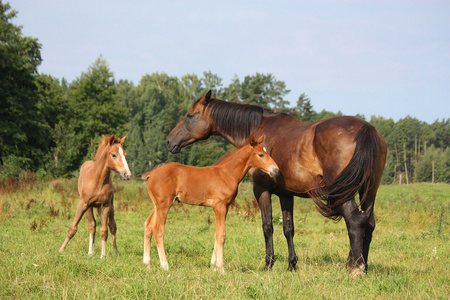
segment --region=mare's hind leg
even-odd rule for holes
[[[264,234],[266,251],[266,261],[265,270],[271,270],[274,263],[273,233],[272,214],[271,193],[263,187],[258,186],[254,183],[253,189],[256,200],[257,199],[261,212],[262,222],[262,226]]]
[[[366,201],[365,202],[362,206],[363,211],[367,214],[369,215],[368,223],[365,232],[363,244],[363,256],[365,264],[365,270],[367,273],[368,269],[368,260],[369,250],[372,239],[372,235],[376,225],[375,223],[374,212],[374,206],[375,196],[368,196]]]
[[[114,250],[115,254],[118,254],[118,251],[116,243],[116,239],[117,225],[114,216],[114,210],[113,201],[111,201],[111,205],[109,215],[108,225],[109,225],[110,232],[112,236]]]
[[[80,200],[78,204],[76,214],[74,219],[68,230],[66,238],[61,247],[59,251],[60,252],[64,252],[65,249],[67,245],[70,240],[76,233],[78,224],[81,218],[87,209],[84,204],[84,201]]]
[[[280,201],[282,210],[283,222],[283,231],[287,241],[289,256],[288,261],[289,259],[289,264],[288,271],[296,271],[296,265],[298,258],[295,252],[293,240],[294,234],[293,211],[293,199],[292,195],[287,197],[280,197]]]
[[[85,214],[88,221],[88,227],[90,235],[89,240],[89,248],[88,255],[93,255],[94,253],[94,244],[96,229],[96,223],[93,212],[93,208],[91,207],[89,208],[88,208]]]
[[[362,277],[364,274],[366,264],[363,253],[364,235],[365,237],[366,230],[368,223],[369,216],[363,212],[360,211],[357,206],[354,199],[348,201],[341,206],[340,211],[345,220],[348,232],[350,243],[350,248],[349,255],[347,261],[347,268],[353,278]]]

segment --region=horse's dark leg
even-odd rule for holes
[[[362,206],[363,211],[367,214],[369,215],[368,223],[366,227],[364,238],[363,247],[363,256],[365,264],[365,270],[367,273],[368,267],[368,256],[369,252],[370,244],[372,240],[372,234],[375,228],[374,208],[374,204],[375,196],[371,197],[370,195]]]
[[[295,252],[293,241],[294,234],[293,211],[293,197],[291,196],[284,197],[280,197],[280,201],[282,210],[283,222],[283,229],[287,242],[289,254],[289,264],[288,271],[296,271],[296,265],[298,258]]]
[[[265,270],[271,270],[274,263],[273,233],[272,214],[271,193],[267,190],[254,184],[253,188],[255,196],[258,202],[261,211],[262,223],[263,232],[264,232],[266,251],[266,261]]]
[[[365,263],[363,252],[364,237],[366,232],[369,216],[363,212],[359,210],[354,200],[355,199],[348,201],[341,206],[340,211],[345,220],[348,232],[350,243],[350,248],[349,255],[347,261],[347,268],[353,278],[361,277],[364,275],[365,267],[366,261]]]

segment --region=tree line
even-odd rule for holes
[[[224,139],[217,137],[186,147],[181,153],[174,155],[166,150],[165,140],[170,131],[184,115],[194,101],[211,89],[219,99],[234,102],[259,105],[281,112],[289,113],[304,122],[311,122],[335,116],[341,116],[342,112],[315,111],[310,98],[305,94],[300,94],[294,108],[284,98],[290,92],[283,81],[278,80],[271,74],[258,73],[246,76],[242,81],[236,75],[226,87],[219,76],[208,71],[200,75],[186,74],[180,78],[163,73],[145,74],[137,85],[125,80],[116,80],[106,60],[101,56],[84,72],[72,82],[38,73],[37,69],[42,61],[40,53],[41,45],[36,38],[23,36],[20,26],[13,25],[11,21],[17,14],[9,5],[0,3],[0,162],[1,178],[21,176],[26,169],[34,172],[40,177],[76,176],[80,166],[85,161],[93,158],[101,134],[129,135],[125,147],[128,154],[127,159],[133,174],[138,176],[157,164],[171,161],[198,166],[210,165],[232,148]],[[429,181],[450,183],[450,119],[437,120],[430,124],[408,116],[396,122],[379,116],[372,116],[368,121],[382,133],[388,144],[388,157],[382,181],[384,184]]]

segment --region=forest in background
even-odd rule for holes
[[[222,138],[216,137],[191,145],[178,154],[173,155],[166,150],[166,138],[171,129],[179,122],[194,101],[210,90],[219,98],[227,101],[259,105],[281,112],[289,113],[305,123],[342,115],[342,112],[314,111],[313,100],[305,94],[299,95],[295,106],[291,107],[285,96],[290,92],[283,81],[277,79],[271,74],[260,74],[248,75],[242,80],[236,76],[229,85],[224,85],[218,75],[206,70],[202,75],[186,74],[180,78],[157,72],[144,75],[137,85],[125,80],[116,80],[105,58],[101,56],[84,72],[72,82],[45,74],[39,74],[37,70],[42,60],[40,50],[42,46],[36,38],[23,36],[20,26],[15,25],[10,21],[18,14],[8,5],[0,1],[0,180],[7,178],[19,178],[31,172],[38,177],[63,177],[76,176],[82,163],[92,158],[102,134],[129,135],[125,147],[128,154],[127,160],[133,174],[138,176],[158,164],[170,161],[199,166],[210,165],[233,147]],[[450,183],[450,119],[437,120],[430,124],[408,116],[397,121],[379,116],[371,116],[368,121],[378,129],[387,141],[388,155],[382,183],[441,182]]]

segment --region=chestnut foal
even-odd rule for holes
[[[101,220],[101,226],[100,233],[102,241],[101,259],[106,255],[106,242],[108,234],[108,224],[112,236],[115,253],[118,253],[116,243],[116,232],[117,228],[114,216],[114,210],[113,203],[114,193],[111,175],[111,170],[115,171],[125,180],[130,179],[131,175],[126,159],[126,153],[122,147],[128,135],[119,140],[114,134],[109,136],[103,135],[94,159],[86,162],[81,167],[78,182],[78,190],[80,197],[75,217],[67,232],[67,236],[62,246],[59,251],[63,252],[71,238],[77,233],[77,226],[82,216],[86,213],[90,235],[88,255],[94,254],[94,240],[96,228],[96,223],[93,213],[93,206],[99,209]]]
[[[214,210],[216,222],[215,243],[210,265],[220,272],[224,273],[223,256],[223,248],[225,240],[225,221],[229,206],[237,196],[238,185],[250,168],[257,168],[274,178],[278,176],[279,170],[277,165],[261,145],[264,135],[256,141],[252,134],[249,140],[250,143],[223,157],[214,165],[202,168],[171,163],[161,165],[142,175],[143,180],[148,178],[147,187],[149,195],[155,206],[153,211],[145,223],[143,264],[150,266],[150,243],[152,235],[154,235],[160,260],[161,268],[167,270],[168,266],[163,243],[164,230],[167,214],[175,199],[191,205],[208,206]]]

